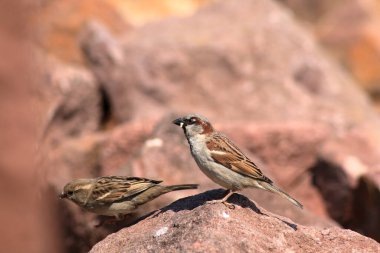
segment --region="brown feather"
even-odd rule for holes
[[[96,201],[106,203],[110,203],[124,200],[144,191],[152,187],[161,183],[161,181],[149,180],[149,179],[133,177],[128,177],[114,176],[112,177],[101,177],[97,179],[93,188],[90,201]]]
[[[206,144],[211,153],[211,157],[218,163],[242,175],[250,177],[254,179],[263,181],[269,183],[273,183],[270,179],[263,175],[262,171],[258,168],[256,164],[251,161],[248,157],[244,155],[240,149],[233,144],[228,138],[223,135],[219,133],[215,132],[210,139]]]

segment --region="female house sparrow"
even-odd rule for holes
[[[77,179],[65,185],[60,198],[66,198],[72,201],[87,211],[93,212],[99,215],[114,216],[119,220],[126,214],[133,212],[141,205],[148,202],[161,195],[173,191],[191,189],[195,189],[199,186],[195,184],[189,184],[166,186],[158,185],[163,181],[158,181],[136,177],[109,176],[90,179]]]
[[[272,181],[262,173],[260,169],[246,156],[225,136],[215,130],[207,119],[198,115],[187,115],[172,122],[182,128],[190,146],[190,150],[192,155],[200,169],[212,180],[216,183],[228,189],[228,193],[223,199],[215,202],[221,202],[230,207],[234,206],[227,203],[227,199],[236,191],[246,188],[251,187],[263,189],[271,192],[276,193],[285,198],[298,207],[302,208],[302,204],[274,185]]]

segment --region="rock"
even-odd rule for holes
[[[136,26],[140,26],[146,23],[154,21],[170,16],[187,16],[195,12],[199,8],[205,5],[210,2],[213,2],[213,0],[184,0],[180,1],[166,0],[157,1],[153,0],[138,1],[130,0],[109,0],[109,3],[115,6],[115,8],[119,10],[122,16]]]
[[[66,1],[48,0],[42,0],[38,10],[36,19],[39,26],[39,43],[44,51],[55,56],[66,63],[84,64],[84,60],[77,44],[77,39],[83,26],[88,22],[93,20],[101,22],[111,30],[113,34],[120,34],[132,28],[132,25],[137,26],[141,26],[142,24],[164,18],[168,16],[188,16],[204,5],[212,1],[208,0],[182,0],[181,2],[169,0],[156,1],[152,0],[138,2],[131,0],[108,0],[104,1],[100,0],[84,0],[79,2],[71,0]]]
[[[377,28],[380,23],[380,6],[377,2],[372,0],[363,2],[356,0],[342,1],[340,5],[337,5],[328,12],[323,18],[318,25],[318,34],[323,44],[337,55],[341,61],[343,65],[348,67],[348,68],[361,85],[369,91],[378,91],[380,83],[380,77],[379,73],[380,67],[380,59],[378,56],[380,48],[380,38],[377,32]],[[345,32],[338,28],[349,24],[352,28],[350,32]]]
[[[81,1],[69,0],[65,1],[49,0],[44,0],[37,12],[38,16],[34,18],[37,20],[39,29],[39,44],[44,52],[52,55],[62,61],[69,64],[83,65],[84,61],[79,47],[77,42],[79,34],[83,26],[88,22],[92,20],[97,20],[105,24],[113,33],[118,34],[131,28],[109,1],[95,0],[85,0]]]
[[[44,80],[41,95],[45,100],[49,101],[49,111],[46,118],[44,119],[45,123],[42,139],[46,139],[56,145],[66,138],[73,138],[87,133],[92,133],[100,128],[103,115],[103,104],[101,93],[98,85],[91,72],[83,68],[63,64],[53,58],[43,61],[45,67],[43,75]]]
[[[314,176],[313,181],[314,185],[318,188],[322,196],[327,207],[327,210],[330,216],[341,224],[346,224],[351,214],[350,214],[353,202],[352,204],[353,192],[352,194],[353,187],[350,183],[347,175],[338,165],[326,162],[327,161],[320,160],[310,169]]]
[[[116,39],[109,33],[107,28],[96,22],[90,22],[85,27],[81,35],[81,47],[85,56],[91,67],[94,74],[97,78],[109,101],[111,114],[114,120],[118,123],[120,123],[129,119],[132,112],[130,101],[131,92],[129,86],[130,85],[125,85],[126,80],[120,66],[124,66],[124,57]],[[117,100],[113,99],[115,97],[120,97],[121,99]]]
[[[308,23],[314,31],[321,44],[326,47],[333,57],[335,57],[355,78],[362,87],[366,89],[379,107],[380,101],[379,97],[380,85],[380,38],[378,34],[378,28],[380,24],[380,4],[375,0],[360,1],[358,0],[341,0],[337,1],[319,0],[310,1],[288,0],[278,0],[285,4],[293,10],[297,16]],[[340,29],[343,27],[350,27],[350,29]]]
[[[343,4],[346,4],[350,1],[344,0],[329,1],[327,0],[311,1],[293,0],[276,0],[279,2],[287,6],[293,10],[296,15],[311,24],[315,24],[322,19],[332,10],[336,10],[338,8]]]
[[[358,184],[357,188],[355,190],[354,194],[352,211],[352,215],[350,223],[346,226],[357,231],[364,235],[368,236],[380,242],[380,233],[379,229],[380,225],[380,219],[378,214],[380,213],[380,175],[379,171],[374,173],[370,173],[361,177]]]
[[[163,209],[158,213],[150,216],[135,225],[121,230],[109,236],[94,246],[90,252],[94,253],[99,252],[186,252],[280,252],[288,251],[297,252],[353,252],[357,251],[376,252],[380,251],[380,245],[373,240],[351,231],[338,228],[323,229],[298,225],[286,218],[274,215],[257,206],[242,195],[233,195],[230,202],[235,204],[235,210],[230,210],[222,204],[205,204],[205,201],[221,197],[222,191],[211,191],[179,200]]]
[[[133,121],[135,122],[124,123],[113,129],[102,145],[99,151],[99,156],[101,172],[102,175],[114,175],[120,172],[120,168],[124,167],[131,159],[138,154],[146,141],[151,135],[156,122],[148,121]],[[130,172],[128,173],[124,173],[124,175],[131,175],[134,173]]]
[[[0,66],[0,151],[0,198],[2,205],[0,212],[0,235],[1,252],[21,253],[26,251],[30,253],[53,252],[62,253],[59,227],[53,201],[51,201],[51,192],[41,190],[45,182],[39,182],[36,177],[41,169],[35,165],[38,146],[38,134],[41,128],[41,116],[44,112],[46,104],[36,96],[36,92],[40,87],[40,73],[34,58],[34,53],[31,49],[32,39],[35,34],[35,27],[30,21],[38,3],[23,0],[19,1],[0,1],[0,52],[2,59]]]
[[[91,63],[96,76],[102,76],[101,80],[105,87],[111,87],[120,92],[109,92],[111,104],[126,106],[118,108],[117,118],[122,121],[138,118],[158,118],[167,113],[167,108],[174,108],[178,112],[193,112],[195,108],[198,113],[226,121],[293,121],[309,121],[328,124],[334,127],[335,131],[339,131],[352,124],[374,119],[375,114],[370,108],[368,101],[351,80],[335,65],[327,60],[309,33],[298,25],[287,11],[271,1],[257,1],[243,0],[238,5],[233,1],[221,1],[206,7],[191,17],[185,18],[174,18],[148,24],[129,32],[119,44],[119,52],[123,52],[123,64],[104,64],[94,67],[97,63]],[[89,38],[82,37],[82,47],[86,52],[96,47],[97,42]],[[98,53],[105,59],[114,57],[106,49]]]
[[[46,180],[51,184],[56,191],[57,195],[62,191],[64,185],[71,180],[79,178],[88,178],[97,177],[101,175],[100,161],[99,158],[100,149],[107,136],[104,134],[94,134],[90,135],[86,135],[80,138],[72,139],[67,140],[60,145],[60,147],[52,150],[44,156],[42,165],[45,171]]]
[[[322,145],[319,154],[319,160],[311,168],[313,183],[319,190],[324,199],[329,215],[345,227],[354,229],[363,232],[367,235],[378,240],[380,238],[377,229],[373,229],[373,225],[377,223],[379,211],[377,204],[378,199],[377,194],[380,190],[380,184],[376,183],[377,177],[380,171],[380,150],[377,146],[380,139],[380,132],[373,126],[364,125],[355,127],[346,134],[335,139],[331,139]],[[369,214],[364,216],[363,212]],[[370,210],[368,213],[363,210]],[[371,219],[370,223],[367,219]]]

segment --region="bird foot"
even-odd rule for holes
[[[235,205],[227,202],[225,201],[223,202],[222,202],[226,207],[232,210],[235,209]]]
[[[212,201],[207,201],[206,204],[215,204],[220,203],[224,204],[227,208],[231,209],[235,209],[235,205],[232,204],[227,202],[228,201],[220,200],[210,200]]]

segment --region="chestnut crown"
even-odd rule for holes
[[[208,134],[212,132],[214,130],[208,119],[202,116],[195,114],[191,114],[186,116],[178,118],[177,119],[173,121],[173,123],[181,127],[184,131],[187,137],[191,137],[200,134]]]

